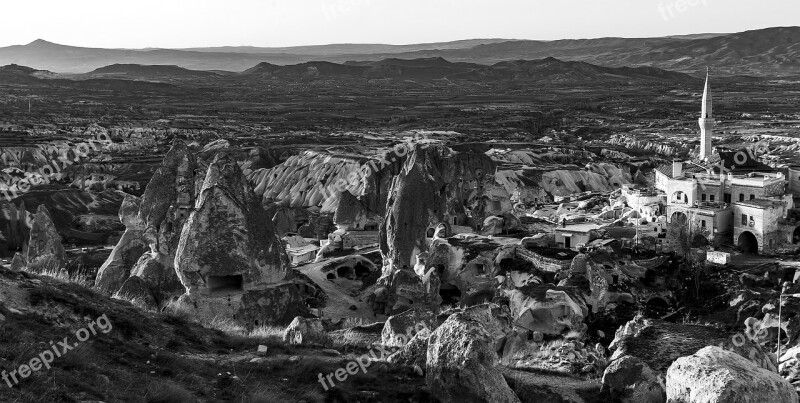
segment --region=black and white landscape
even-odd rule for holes
[[[56,1],[36,11],[28,5],[0,5],[11,19],[0,34],[0,402],[24,402],[798,402],[800,376],[800,27],[781,23],[800,11],[792,1],[777,1],[763,9],[711,0],[683,0],[626,7],[614,0],[597,16],[590,0],[543,6],[530,28],[515,24],[531,6],[514,1],[466,2],[452,15],[433,5],[421,19],[440,18],[442,26],[392,20],[418,6],[363,0],[255,3],[247,0],[226,7],[209,0],[151,10],[157,18],[175,17],[175,25],[135,48],[142,10]],[[303,27],[308,43],[277,33],[277,28],[249,26],[246,5],[271,9],[271,17]],[[59,13],[111,17],[115,24],[53,26],[47,22]],[[484,21],[474,35],[453,38],[442,33],[472,32],[457,16]],[[82,33],[112,46],[74,45]],[[343,34],[361,35],[358,42],[329,44]],[[218,19],[204,32],[191,18]],[[387,32],[368,30],[382,14]],[[409,40],[382,44],[386,32]],[[37,11],[44,23],[24,25]],[[314,23],[340,31],[307,30]]]

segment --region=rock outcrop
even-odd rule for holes
[[[499,359],[495,347],[495,338],[474,315],[459,312],[452,315],[428,337],[426,382],[433,394],[442,402],[516,402],[520,401],[508,385],[498,367]]]
[[[667,401],[671,403],[775,402],[798,403],[798,396],[791,384],[776,373],[759,367],[749,360],[738,354],[713,346],[708,346],[689,356],[679,358],[669,367],[666,377],[666,387]]]
[[[26,260],[28,269],[34,271],[46,269],[57,271],[64,267],[66,260],[66,254],[61,242],[61,238],[56,229],[49,212],[42,203],[38,208],[30,231],[30,236],[26,253]]]
[[[121,222],[125,224],[126,230],[109,257],[100,269],[95,284],[101,291],[142,301],[155,300],[156,306],[162,306],[169,299],[181,295],[183,291],[174,268],[174,261],[183,226],[193,208],[199,176],[195,175],[203,170],[193,154],[182,142],[176,142],[167,153],[148,184],[141,198],[127,195],[120,208],[119,214]],[[131,285],[125,286],[130,276],[145,276],[132,281]]]
[[[509,302],[515,325],[528,330],[541,332],[550,335],[560,335],[570,330],[580,330],[584,327],[583,320],[589,314],[588,309],[577,291],[566,287],[554,287],[550,285],[529,285],[513,290],[509,294]]]
[[[418,145],[407,157],[401,171],[394,178],[390,189],[386,206],[386,217],[381,226],[381,251],[384,263],[384,274],[405,266],[414,267],[416,255],[429,249],[426,234],[427,229],[443,222],[451,222],[453,216],[457,218],[464,215],[464,201],[471,195],[482,195],[486,172],[493,172],[493,163],[485,154],[474,152],[456,152],[448,148],[439,146],[423,147]],[[482,222],[483,217],[475,217]]]
[[[249,325],[256,325],[270,322],[283,315],[279,308],[302,303],[296,285],[286,279],[290,271],[288,258],[281,242],[274,232],[271,221],[236,163],[224,155],[218,155],[209,167],[195,206],[183,228],[175,256],[175,269],[186,292],[180,301],[194,308],[198,316],[210,319],[219,314],[241,321],[247,316]],[[241,312],[247,300],[248,310]],[[272,306],[261,302],[273,300]]]
[[[120,221],[126,226],[125,231],[107,259],[100,268],[96,277],[95,286],[102,291],[109,294],[116,292],[130,275],[130,271],[140,258],[149,248],[143,237],[144,227],[138,215],[141,198],[131,195],[126,195],[120,207],[119,214]]]

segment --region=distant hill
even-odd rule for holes
[[[173,65],[149,65],[127,64],[113,64],[113,65],[102,67],[89,72],[87,75],[93,77],[122,78],[145,79],[159,79],[164,78],[171,79],[188,78],[211,77],[219,75],[215,72],[191,70]]]
[[[482,82],[489,81],[519,81],[561,83],[598,83],[644,81],[654,81],[691,82],[699,79],[683,73],[667,71],[653,67],[621,68],[602,67],[583,62],[562,61],[554,58],[502,62],[489,66],[473,63],[453,63],[441,58],[430,58],[409,60],[392,58],[371,62],[349,62],[345,64],[339,64],[327,62],[312,62],[283,66],[266,63],[261,63],[241,73],[242,76],[262,76],[291,79],[330,78],[343,77],[373,79],[387,78],[432,80],[437,79],[461,80]]]
[[[446,60],[453,63],[474,63],[486,65],[517,60],[539,60],[551,57],[564,61],[578,61],[606,67],[645,66],[700,75],[708,65],[719,75],[787,76],[800,74],[800,27],[778,27],[728,34],[702,34],[655,38],[616,38],[576,39],[549,41],[481,39],[432,44],[406,45],[346,44],[280,48],[231,47],[180,50],[168,49],[150,49],[138,50],[85,48],[60,45],[41,40],[28,44],[0,48],[0,65],[12,63],[60,73],[84,73],[113,64],[171,65],[193,70],[211,70],[242,71],[263,62],[273,65],[296,65],[309,62],[343,63],[355,60],[360,61],[346,65],[363,66],[367,63],[392,59],[400,60],[433,59]],[[393,62],[391,66],[400,66],[401,62]]]
[[[317,56],[374,54],[385,54],[414,52],[426,50],[442,50],[471,48],[477,45],[508,41],[508,39],[471,39],[447,42],[401,45],[375,44],[340,44],[282,47],[225,46],[221,47],[187,48],[181,50],[203,52],[234,53],[267,54],[285,54],[290,55]]]

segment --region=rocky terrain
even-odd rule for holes
[[[0,259],[0,371],[0,401],[269,402],[654,402],[797,401],[800,388],[800,274],[800,220],[797,161],[800,116],[796,109],[798,85],[793,27],[691,37],[540,42],[491,40],[397,47],[348,45],[274,50],[236,48],[142,51],[67,49],[44,41],[0,50],[0,60],[24,64],[0,67]],[[694,73],[710,57],[719,58],[714,78],[716,126],[712,142],[721,150],[750,150],[753,165],[781,173],[780,202],[787,214],[773,220],[779,246],[756,255],[735,242],[732,234],[702,240],[666,212],[676,198],[653,189],[680,162],[699,174],[697,126],[703,80]],[[76,346],[49,360],[49,346],[65,339]],[[702,56],[711,45],[723,50]]]

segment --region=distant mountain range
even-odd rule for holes
[[[0,48],[0,65],[15,64],[61,73],[86,73],[102,67],[117,64],[160,65],[172,65],[191,70],[214,70],[240,72],[264,62],[273,65],[295,65],[312,61],[319,62],[344,63],[349,61],[372,62],[388,59],[419,59],[442,58],[454,63],[462,62],[487,65],[518,60],[537,60],[551,57],[565,61],[579,61],[607,67],[652,67],[694,74],[700,73],[709,65],[717,75],[783,76],[800,74],[800,27],[777,27],[731,34],[704,34],[655,38],[609,38],[549,41],[482,39],[415,45],[346,44],[277,48],[233,47],[181,49],[142,49],[138,50],[85,48],[60,45],[41,40],[28,44]],[[356,66],[360,63],[345,63],[349,66]]]
[[[336,63],[315,61],[283,66],[263,62],[240,73],[217,71],[195,71],[172,65],[153,65],[117,64],[103,67],[84,74],[66,75],[14,65],[0,67],[0,83],[21,83],[25,84],[53,82],[120,81],[155,82],[165,84],[196,81],[206,81],[279,79],[289,81],[354,79],[358,80],[389,79],[426,81],[443,80],[487,83],[492,82],[538,82],[544,84],[611,84],[681,82],[686,83],[701,80],[685,73],[673,72],[651,67],[602,67],[583,62],[563,61],[553,58],[501,62],[490,66],[480,64],[460,62],[454,63],[441,58],[407,59],[390,58],[378,61]]]

